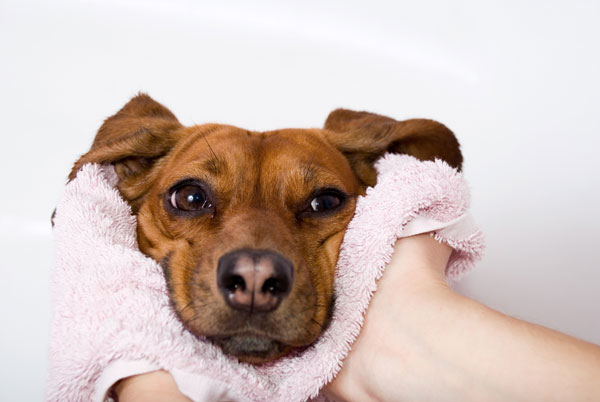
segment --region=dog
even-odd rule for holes
[[[375,161],[386,152],[409,154],[422,160],[442,159],[460,170],[463,160],[457,139],[447,127],[433,120],[417,119],[402,121],[371,113],[337,109],[329,114],[323,129],[286,129],[264,132],[256,132],[221,124],[183,126],[171,111],[145,94],[139,94],[102,124],[89,151],[75,163],[69,177],[73,179],[80,168],[87,163],[112,164],[119,179],[117,188],[136,216],[139,250],[162,265],[173,309],[186,328],[197,336],[210,341],[243,363],[262,364],[303,349],[313,343],[329,324],[334,306],[334,274],[340,245],[354,212],[357,198],[376,183]]]

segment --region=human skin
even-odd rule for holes
[[[451,250],[425,234],[397,241],[393,258],[387,268],[369,307],[361,333],[344,363],[343,369],[326,389],[330,396],[338,400],[357,401],[371,400],[402,401],[597,401],[600,394],[600,347],[544,327],[510,317],[452,291],[444,280],[444,269]]]
[[[162,370],[129,377],[120,381],[114,386],[114,390],[118,397],[118,402],[161,402],[165,401],[180,402],[190,402],[192,401],[180,392],[172,376],[167,372]]]
[[[444,279],[444,270],[452,250],[426,234],[397,240],[392,260],[387,267],[369,306],[362,329],[340,372],[325,390],[330,398],[342,401],[363,401],[370,400],[395,401],[593,401],[600,395],[600,347],[543,327],[507,316],[452,291]],[[125,379],[116,386],[120,401],[190,401],[178,391],[171,376],[165,372],[155,372]],[[158,390],[157,381],[170,388]],[[163,392],[171,392],[167,398]]]

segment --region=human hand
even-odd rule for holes
[[[180,402],[188,402],[192,401],[180,392],[171,374],[165,371],[160,370],[128,377],[120,381],[114,386],[113,390],[117,397],[119,402],[161,402],[165,401]]]
[[[336,378],[326,388],[327,395],[337,400],[358,401],[366,400],[437,401],[546,401],[550,400],[571,401],[596,401],[600,392],[600,346],[591,344],[547,328],[510,317],[452,291],[442,278],[450,250],[427,236],[420,235],[398,240],[392,260],[386,269],[368,309],[362,330]]]
[[[418,305],[414,305],[411,301],[418,301],[421,295],[434,299],[440,295],[451,291],[445,280],[445,269],[452,250],[448,245],[438,242],[427,233],[415,236],[399,239],[394,248],[392,259],[386,268],[368,308],[363,327],[348,356],[344,361],[342,370],[326,388],[326,394],[330,397],[341,400],[366,400],[375,398],[381,400],[397,400],[401,394],[400,381],[413,369],[415,362],[413,358],[414,352],[411,348],[415,344],[410,338],[402,319],[404,308],[418,309]]]

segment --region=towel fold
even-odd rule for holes
[[[325,399],[319,392],[336,374],[361,328],[363,317],[379,277],[390,260],[396,238],[419,233],[432,232],[436,239],[454,248],[446,272],[448,278],[454,279],[470,269],[484,250],[483,235],[468,214],[469,192],[462,175],[442,161],[422,162],[405,155],[388,154],[377,162],[378,183],[358,199],[355,215],[350,223],[340,250],[335,281],[336,302],[331,324],[313,345],[302,351],[261,366],[246,365],[222,353],[219,348],[193,335],[184,328],[170,307],[165,281],[160,265],[139,251],[136,240],[136,220],[127,204],[115,189],[116,175],[111,166],[85,165],[67,186],[57,208],[54,222],[55,260],[51,284],[53,309],[46,399],[50,401],[101,401],[107,399],[107,392],[118,379],[158,369],[169,370],[182,391],[194,401],[303,401],[314,398]]]

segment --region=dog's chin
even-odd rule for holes
[[[257,365],[266,363],[272,361],[289,353],[294,348],[267,337],[253,334],[242,334],[244,335],[222,336],[209,337],[208,339],[223,350],[224,353],[234,356],[241,362],[253,364]]]

